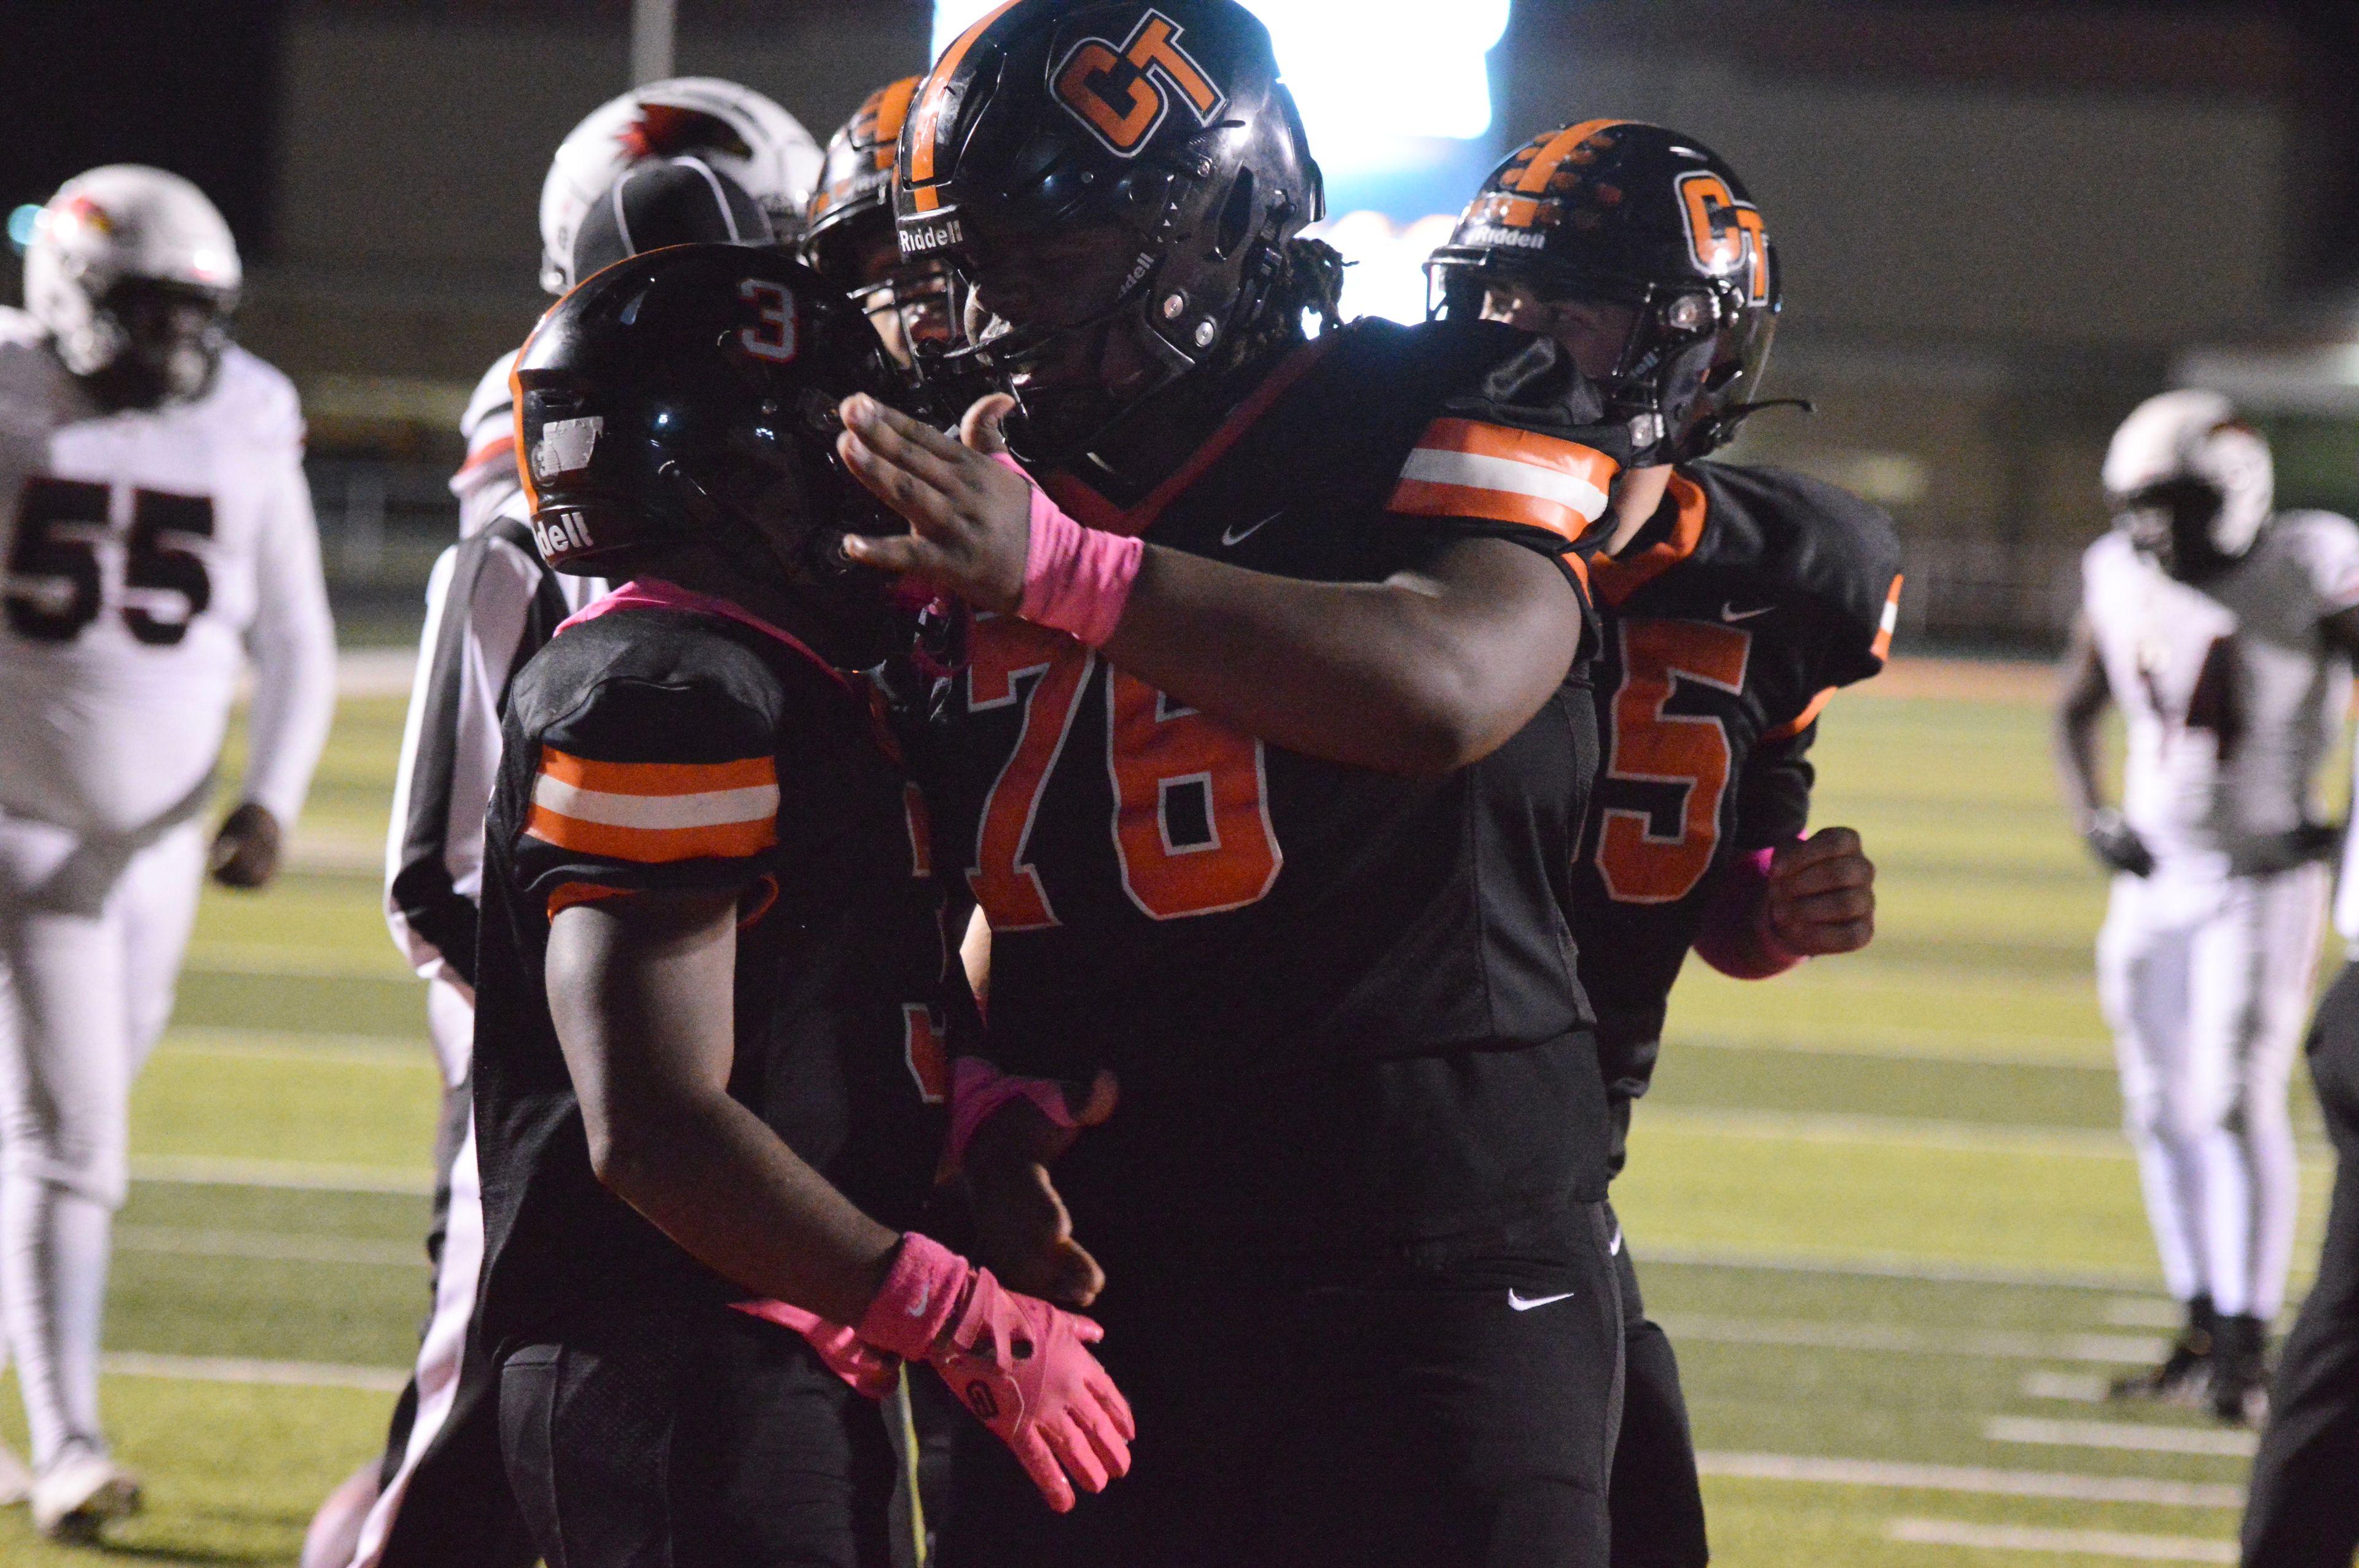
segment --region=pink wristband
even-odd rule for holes
[[[1789,970],[1804,960],[1780,945],[1763,919],[1763,904],[1775,849],[1766,849],[1738,855],[1724,868],[1712,893],[1692,949],[1718,971],[1739,979],[1765,979]]]
[[[1078,1127],[1060,1087],[1048,1079],[1006,1075],[984,1058],[962,1055],[953,1060],[950,1122],[944,1158],[944,1172],[955,1172],[962,1163],[963,1155],[976,1130],[994,1114],[1014,1099],[1027,1098],[1055,1125],[1069,1130]]]
[[[1144,541],[1085,527],[1067,514],[1035,483],[1030,497],[1029,537],[1021,613],[1026,620],[1070,633],[1090,647],[1102,646],[1112,635],[1122,616],[1143,559]],[[1021,476],[1024,472],[1011,457],[998,452],[993,459]]]
[[[974,1270],[967,1260],[925,1236],[911,1230],[904,1234],[890,1271],[854,1330],[863,1341],[908,1360],[924,1359],[957,1313]]]

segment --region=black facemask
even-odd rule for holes
[[[228,341],[228,313],[220,297],[201,288],[158,280],[135,278],[114,285],[100,302],[99,309],[115,321],[123,336],[123,346],[111,363],[86,380],[94,396],[112,409],[148,409],[200,397],[211,387]]]
[[[2192,584],[2210,579],[2235,564],[2238,557],[2223,553],[2212,541],[2212,531],[2224,501],[2218,488],[2195,479],[2177,479],[2147,487],[2120,501],[2116,508],[2116,520],[2137,549],[2154,559],[2169,577]]]

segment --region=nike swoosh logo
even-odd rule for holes
[[[1534,1298],[1524,1297],[1511,1288],[1508,1293],[1510,1307],[1516,1312],[1528,1311],[1571,1298],[1578,1292],[1571,1292]]]
[[[1769,612],[1777,607],[1772,605],[1740,611],[1734,608],[1733,601],[1724,601],[1722,615],[1723,622],[1732,623],[1754,618]]]
[[[1232,527],[1222,535],[1222,544],[1225,546],[1233,546],[1240,543],[1265,525],[1283,514],[1283,508],[1243,528]]]
[[[1623,1245],[1623,1232],[1617,1225],[1609,1245],[1609,1256],[1617,1256]]]
[[[913,1317],[921,1317],[925,1315],[929,1303],[930,1293],[930,1281],[920,1284],[913,1302],[907,1309],[908,1314]]]

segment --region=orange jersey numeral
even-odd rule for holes
[[[1137,906],[1155,919],[1169,919],[1235,909],[1260,900],[1273,884],[1283,860],[1267,813],[1263,743],[1187,708],[1136,677],[1112,671],[1108,761],[1115,793],[1114,828],[1125,891]]]
[[[1016,743],[985,800],[978,837],[976,865],[968,871],[969,884],[996,931],[1041,929],[1060,924],[1034,868],[1024,859],[1042,792],[1066,741],[1082,692],[1095,665],[1095,654],[1066,634],[1006,616],[977,616],[968,676],[970,712],[1002,707],[1017,701],[1017,680],[1034,676],[1032,689],[1023,700],[1023,716]]]
[[[1649,812],[1609,807],[1603,814],[1596,862],[1609,895],[1621,903],[1669,903],[1689,894],[1709,869],[1717,839],[1720,806],[1731,773],[1732,753],[1725,728],[1718,718],[1666,713],[1677,680],[1692,680],[1734,694],[1741,691],[1749,655],[1749,633],[1699,622],[1634,620],[1618,625],[1625,676],[1614,699],[1607,776],[1621,782],[1686,786],[1679,832],[1669,838],[1657,836]]]
[[[925,1104],[946,1103],[952,1080],[947,1046],[947,1032],[940,1014],[923,1004],[903,1003],[905,1025],[905,1060]]]
[[[1163,920],[1223,912],[1254,903],[1269,892],[1283,860],[1267,812],[1263,746],[1126,676],[1111,672],[1105,754],[1115,803],[1111,826],[1125,893],[1144,914]],[[1007,617],[978,616],[968,677],[970,712],[1018,702],[1018,683],[1030,678],[1016,741],[984,801],[969,883],[995,932],[1042,929],[1060,923],[1035,867],[1026,860],[1042,795],[1069,740],[1075,715],[1099,665],[1096,655],[1068,636]]]

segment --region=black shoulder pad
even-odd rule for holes
[[[509,698],[513,719],[525,734],[561,747],[567,740],[593,744],[597,755],[614,762],[703,762],[769,751],[785,699],[776,669],[722,624],[701,616],[641,611],[610,613],[576,625],[552,640],[516,676]]]
[[[1710,555],[1748,563],[1812,603],[1828,634],[1821,641],[1820,675],[1824,686],[1843,686],[1873,676],[1884,666],[1900,587],[1900,546],[1893,523],[1882,509],[1841,488],[1788,470],[1699,460],[1680,467],[1706,492],[1713,524],[1705,547]]]

